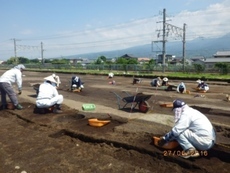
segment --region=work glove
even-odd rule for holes
[[[158,145],[161,146],[162,146],[167,143],[165,139],[164,140],[162,136],[158,142]]]

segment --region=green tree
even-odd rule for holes
[[[36,64],[40,62],[39,59],[32,59],[31,58],[30,63]]]
[[[95,62],[95,64],[103,64],[103,60],[101,59],[100,58],[99,56]]]
[[[147,63],[146,68],[147,66],[148,70],[150,70],[150,71],[154,69],[154,66],[156,63],[154,59],[152,59]]]
[[[44,63],[51,63],[53,62],[49,59],[44,59]]]
[[[221,74],[228,74],[230,69],[230,65],[226,63],[217,63],[216,62],[215,67],[219,69]]]
[[[138,64],[138,62],[136,58],[132,58],[128,59],[128,64]]]
[[[21,64],[28,64],[30,61],[28,58],[22,57],[18,57],[18,63]]]
[[[104,56],[100,56],[100,58],[99,56],[95,62],[95,64],[105,64],[107,62],[107,58]]]
[[[152,59],[147,63],[150,65],[154,65],[156,63],[154,59]]]
[[[200,64],[193,64],[195,71],[195,72],[199,74],[200,73],[204,71],[205,70],[205,66]]]
[[[124,58],[120,58],[122,57],[118,58],[116,61],[116,64],[128,64],[128,60]]]
[[[106,63],[107,59],[105,56],[100,56],[99,58],[105,63]]]
[[[6,61],[6,64],[16,64],[17,60],[17,58],[13,57],[12,57]]]

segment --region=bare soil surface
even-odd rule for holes
[[[193,81],[185,81],[187,88],[191,91],[190,94],[179,94],[174,91],[167,91],[151,87],[150,84],[151,79],[143,79],[142,83],[137,85],[132,85],[132,78],[128,77],[115,77],[111,79],[116,81],[115,85],[108,84],[111,80],[106,76],[94,75],[80,75],[85,85],[83,92],[78,92],[74,93],[69,91],[69,82],[73,74],[58,74],[62,82],[59,89],[59,93],[63,95],[65,100],[62,114],[55,114],[51,113],[43,114],[38,114],[34,113],[36,93],[31,84],[42,83],[43,78],[53,73],[47,73],[29,72],[25,71],[23,79],[23,92],[19,99],[24,108],[23,110],[0,110],[0,173],[18,173],[25,171],[28,173],[68,173],[115,172],[113,173],[128,172],[146,173],[151,172],[175,172],[179,173],[194,172],[227,173],[230,169],[230,118],[230,102],[227,102],[225,96],[230,93],[230,85],[223,82],[208,81],[210,87],[210,91],[206,93],[197,93],[193,89],[197,84]],[[210,119],[217,131],[217,143],[211,150],[205,151],[200,151],[201,157],[194,159],[184,159],[179,156],[182,150],[180,147],[173,150],[166,150],[158,148],[153,145],[152,137],[162,135],[171,129],[171,127],[162,123],[158,123],[151,121],[146,121],[139,118],[146,115],[153,116],[159,114],[165,114],[169,116],[174,116],[170,108],[159,107],[159,102],[171,102],[177,98],[183,99],[191,106],[201,111]],[[131,104],[129,104],[123,109],[118,109],[117,98],[114,92],[121,96],[121,98],[128,96],[122,91],[126,91],[134,95],[140,92],[151,93],[152,95],[148,102],[150,106],[150,110],[146,113],[142,113],[138,110],[138,106],[131,111]],[[110,123],[102,127],[93,127],[88,124],[88,118],[94,118],[111,120]],[[84,111],[80,108],[83,103],[93,103],[99,108],[95,111]],[[175,85],[182,81],[169,81]],[[123,107],[124,102],[120,101]],[[76,107],[72,105],[76,102]]]

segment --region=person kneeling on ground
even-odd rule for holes
[[[186,92],[186,87],[184,83],[182,81],[177,87],[177,91],[178,93],[182,93],[182,94]]]
[[[187,105],[184,101],[180,100],[174,100],[173,103],[173,110],[175,114],[175,124],[171,131],[166,134],[164,135],[166,136],[161,137],[158,143],[159,146],[163,146],[166,143],[173,140],[176,140],[184,150],[181,156],[185,158],[194,157],[199,157],[200,153],[196,150],[208,150],[214,146],[216,139],[216,135],[213,127],[211,123],[206,116],[197,110],[194,109]]]
[[[61,113],[61,105],[63,101],[63,96],[58,94],[58,92],[56,88],[57,82],[53,77],[52,75],[47,77],[46,76],[44,83],[43,83],[40,85],[38,95],[36,100],[36,104],[37,108],[49,108],[53,106],[54,106],[54,108],[53,112],[56,113]]]
[[[154,79],[153,79],[150,84],[152,85],[150,86],[159,87],[161,86],[161,79],[162,78],[158,77]]]
[[[162,86],[168,86],[168,78],[166,77],[164,77],[162,82]]]
[[[201,91],[203,91],[207,92],[209,89],[208,83],[207,85],[204,81],[202,81],[199,79],[196,81],[198,84],[197,88]]]
[[[108,74],[108,78],[113,78],[114,77],[114,73],[111,72]]]
[[[20,64],[11,69],[6,71],[0,78],[0,84],[1,100],[2,104],[0,108],[2,110],[7,108],[6,94],[8,96],[16,109],[20,110],[24,108],[18,103],[18,99],[14,90],[12,86],[12,84],[17,83],[18,91],[19,96],[22,92],[21,93],[22,85],[22,73],[25,68],[26,67],[22,64]]]
[[[80,89],[84,88],[83,84],[80,78],[81,77],[75,76],[73,76],[71,80],[71,88],[72,90],[77,89],[82,90]]]
[[[133,78],[133,85],[136,84],[140,84],[142,80],[139,78]]]

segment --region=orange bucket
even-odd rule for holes
[[[159,147],[166,149],[173,149],[179,146],[179,143],[176,141],[171,141],[167,143],[162,146],[159,146],[158,143],[158,141],[161,139],[159,137],[155,137],[154,135],[153,139],[154,145],[157,145],[155,146]]]
[[[111,122],[109,121],[111,120],[100,120],[93,118],[92,119],[88,119],[88,122],[90,126],[99,127],[101,127]]]

